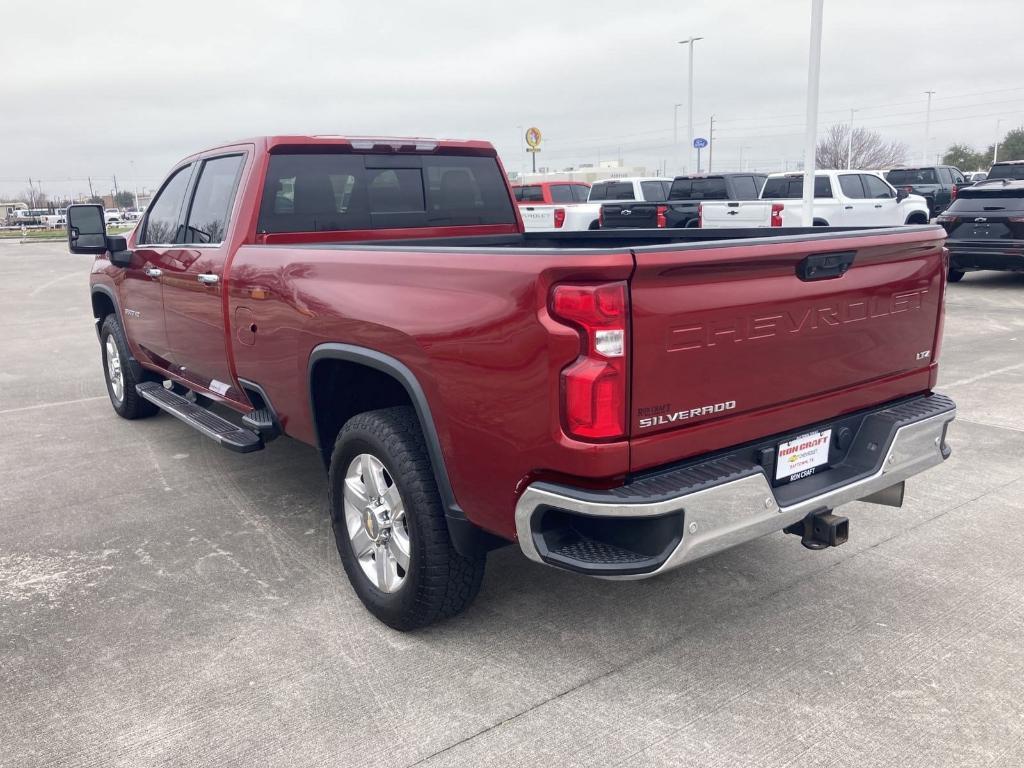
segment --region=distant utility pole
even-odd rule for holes
[[[30,208],[35,208],[35,191],[33,185],[32,179],[30,177],[28,180],[30,195],[30,199],[29,204]]]
[[[113,175],[114,195],[115,199],[111,202],[113,207],[117,207],[118,204],[116,199],[119,193],[117,182],[116,175],[117,174]]]
[[[90,202],[95,196],[93,189],[93,186],[91,180],[91,176],[89,176],[88,178],[87,176],[90,192]]]
[[[714,138],[714,123],[715,119],[713,114],[710,118],[708,142],[709,142],[708,148],[709,152],[708,157],[708,173],[711,173],[712,169],[713,150]]]
[[[848,132],[848,147],[846,169],[852,169],[852,152],[853,130],[853,125],[855,109],[851,108],[850,111],[850,120]]]
[[[994,147],[993,164],[997,162],[998,158],[998,151],[1001,137],[1000,132],[1001,118],[998,118],[996,122],[996,135]]]
[[[936,91],[928,90],[923,93],[927,94],[926,121],[925,125],[924,148],[922,154],[922,163],[926,164],[928,159],[928,152],[930,128],[930,114],[932,97]]]
[[[688,55],[688,97],[687,101],[688,107],[688,131],[686,153],[687,160],[683,169],[688,172],[690,167],[690,158],[692,157],[694,133],[693,124],[693,68],[694,46],[695,42],[705,38],[691,36],[690,38],[678,41],[678,44],[689,46]]]

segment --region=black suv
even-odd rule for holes
[[[949,281],[957,282],[963,278],[965,271],[984,270],[1024,271],[1024,180],[1008,179],[990,179],[966,188],[937,220],[947,231],[946,245],[950,253]]]
[[[699,202],[710,200],[757,200],[767,175],[747,172],[737,172],[708,175],[677,176],[672,182],[666,203],[629,203],[607,204],[602,206],[600,217],[601,229],[622,228],[686,228],[699,226]]]
[[[892,169],[886,173],[886,180],[898,190],[922,196],[927,200],[931,218],[945,210],[958,195],[960,189],[970,185],[960,170],[952,166],[942,165],[935,166],[903,167]]]
[[[998,162],[993,165],[988,174],[987,179],[1013,179],[1024,180],[1024,160]]]

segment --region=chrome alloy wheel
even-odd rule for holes
[[[112,335],[108,335],[105,344],[105,352],[107,373],[112,392],[116,401],[119,403],[124,400],[124,377],[122,369],[122,365],[116,343]]]
[[[377,589],[392,594],[402,587],[408,574],[411,550],[408,525],[403,501],[394,480],[379,459],[372,455],[363,453],[354,457],[347,468],[344,487],[344,509],[346,528],[351,542],[353,554],[366,576]]]

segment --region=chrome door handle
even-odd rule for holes
[[[146,268],[145,273],[148,277],[153,278],[157,278],[161,277],[163,273],[161,269],[155,268]]]
[[[219,281],[219,276],[215,274],[198,274],[197,277],[198,282],[202,283],[206,285],[216,285]]]

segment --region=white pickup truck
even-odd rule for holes
[[[907,224],[927,224],[929,220],[928,206],[923,197],[897,190],[874,172],[855,170],[823,170],[815,172],[815,192],[813,208],[813,222],[815,226],[889,226]],[[760,199],[755,201],[708,201],[701,204],[699,217],[702,228],[802,227],[803,173],[770,173],[761,191]]]
[[[519,210],[527,231],[582,231],[599,229],[601,207],[604,203],[629,201],[660,202],[667,200],[672,179],[659,177],[632,177],[597,181],[592,184],[587,202],[579,203],[531,205],[523,202],[519,202]]]

